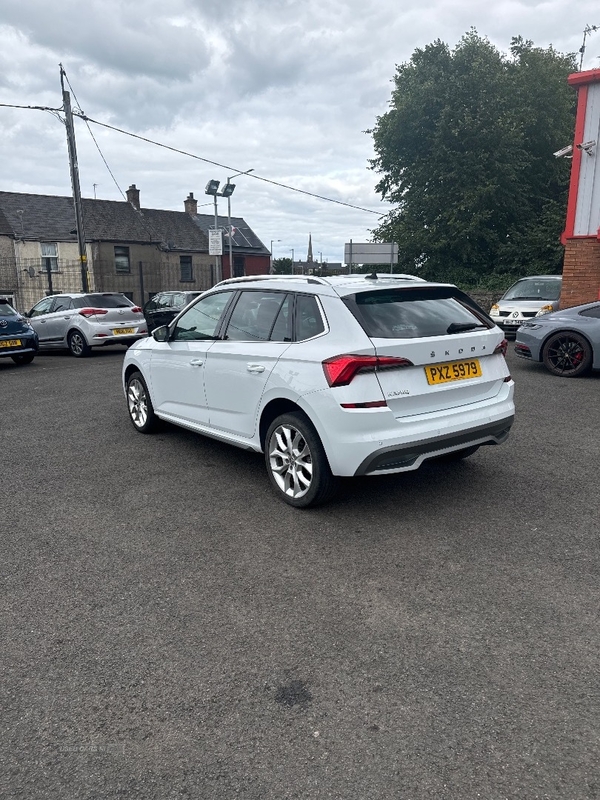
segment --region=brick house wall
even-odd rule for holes
[[[573,238],[565,240],[565,252],[563,268],[563,280],[560,304],[561,308],[567,308],[586,303],[594,302],[600,298],[600,241],[596,238],[588,237],[584,238]]]

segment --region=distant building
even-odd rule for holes
[[[214,216],[196,214],[197,204],[191,193],[184,203],[184,211],[176,211],[141,208],[139,191],[134,183],[127,192],[127,201],[82,199],[85,234],[89,291],[121,291],[140,305],[158,291],[172,289],[208,289],[217,281],[216,258],[208,254],[208,228],[214,226]],[[68,291],[82,291],[82,279],[73,200],[69,197],[0,192],[0,295],[12,297],[18,308],[25,311],[46,294]],[[236,218],[232,220],[233,236],[232,241],[233,271],[237,274],[260,274],[269,272],[270,253],[242,218]],[[220,217],[218,221],[224,231],[223,278],[231,275],[227,242],[227,220]]]

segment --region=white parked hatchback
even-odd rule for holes
[[[502,443],[507,437],[514,418],[513,385],[505,360],[506,344],[502,333],[469,297],[452,285],[429,283],[414,277],[371,274],[325,278],[308,276],[261,276],[223,281],[188,306],[169,325],[156,329],[149,338],[136,342],[125,354],[123,380],[130,418],[138,431],[149,434],[161,419],[249,450],[263,452],[272,486],[286,502],[298,508],[324,503],[333,494],[337,476],[376,475],[415,470],[428,458],[462,459],[484,445]]]

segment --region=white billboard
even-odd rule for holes
[[[344,255],[344,262],[347,264],[361,264],[365,265],[378,264],[396,264],[398,260],[398,245],[395,243],[356,243],[352,242],[345,244]]]

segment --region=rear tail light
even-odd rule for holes
[[[506,357],[508,346],[508,341],[504,338],[501,343],[495,348],[494,353],[495,354],[501,354]]]
[[[404,358],[385,356],[351,355],[341,355],[324,360],[322,364],[329,386],[334,387],[349,385],[355,376],[360,372],[372,371],[413,366],[412,362]]]
[[[104,315],[108,313],[108,309],[89,307],[81,308],[78,313],[83,316],[87,318],[98,315]]]
[[[135,306],[131,308],[132,313],[142,313],[142,308],[138,306]]]

